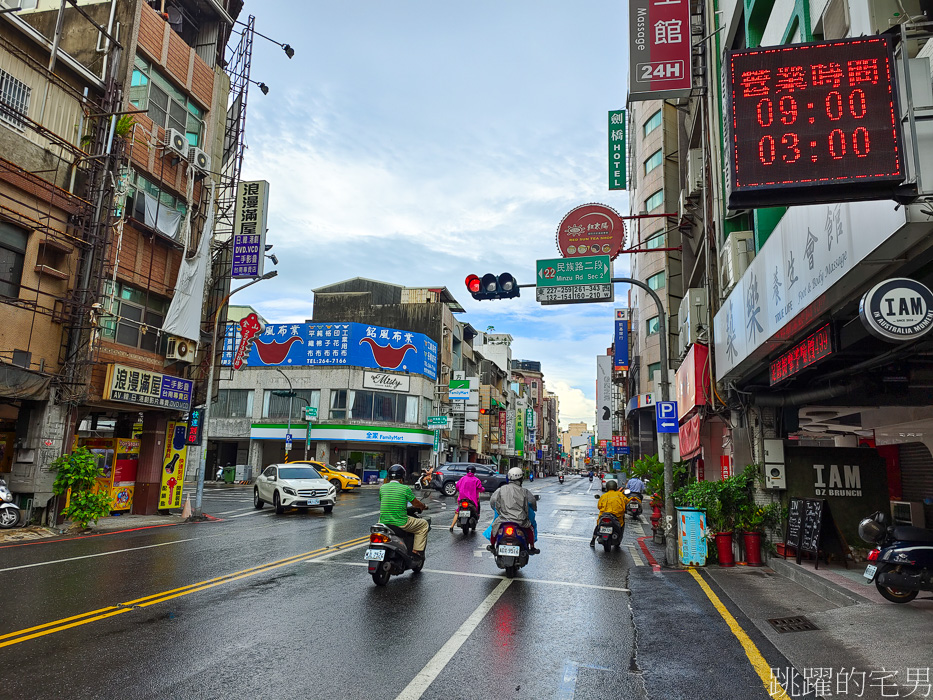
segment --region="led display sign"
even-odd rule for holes
[[[860,38],[729,52],[726,64],[726,121],[728,149],[727,188],[730,208],[737,208],[892,197],[896,185],[906,177],[893,79],[892,49],[889,37],[872,36]]]
[[[795,345],[770,363],[770,382],[772,386],[796,374],[820,360],[832,354],[833,348],[831,324],[827,323],[809,336]]]

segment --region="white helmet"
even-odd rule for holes
[[[512,467],[507,471],[507,476],[510,482],[520,482],[523,480],[524,474],[521,468],[517,467]]]

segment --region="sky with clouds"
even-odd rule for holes
[[[304,321],[312,316],[313,288],[358,276],[410,286],[446,286],[467,311],[458,317],[478,329],[512,334],[513,358],[540,361],[548,390],[559,395],[561,424],[595,421],[595,358],[613,342],[613,307],[625,305],[626,286],[616,285],[616,303],[540,306],[529,288],[516,300],[474,302],[463,284],[468,273],[510,272],[523,284],[534,283],[536,259],[560,257],[555,240],[557,226],[570,208],[596,201],[628,214],[627,194],[607,190],[607,111],[624,108],[627,70],[627,5],[616,0],[504,0],[451,3],[434,0],[301,0],[247,0],[241,19],[254,13],[257,31],[295,48],[291,61],[276,45],[256,37],[251,77],[270,86],[268,96],[251,87],[243,178],[270,181],[269,242],[277,256],[279,276],[238,294],[235,303],[252,305],[270,322]],[[628,261],[616,259],[614,275],[627,275]]]

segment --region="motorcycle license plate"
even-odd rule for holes
[[[320,499],[308,499],[307,501],[307,505],[309,506],[313,506],[321,504],[320,503]]]
[[[873,579],[877,570],[877,565],[868,565],[864,572],[863,576],[870,581]]]
[[[520,546],[500,545],[498,548],[497,552],[499,556],[510,556],[515,557],[519,556],[520,552]]]
[[[364,559],[369,560],[379,561],[383,561],[385,557],[385,550],[379,549],[374,550],[370,549],[367,549],[364,556]]]
[[[469,521],[470,517],[470,513],[468,512],[461,512],[459,515],[459,519],[461,522],[465,522]]]
[[[613,530],[613,528],[609,526],[605,526],[607,527],[600,527],[599,529],[599,533],[602,534],[612,534]]]

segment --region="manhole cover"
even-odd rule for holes
[[[775,629],[778,633],[784,633],[814,630],[820,629],[805,616],[794,616],[796,617],[776,618],[767,620]]]

